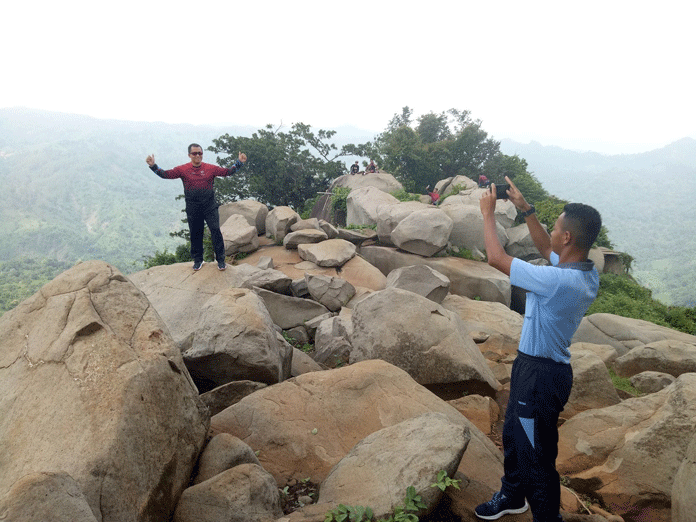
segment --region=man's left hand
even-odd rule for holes
[[[496,205],[496,188],[494,183],[492,183],[489,190],[485,191],[483,195],[480,200],[480,205],[481,213],[485,216],[490,214],[494,214]]]
[[[241,152],[240,151],[238,158],[242,163],[246,163],[247,159],[247,155]]]

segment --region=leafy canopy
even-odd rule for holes
[[[462,175],[477,180],[480,174],[484,174],[494,182],[503,182],[505,174],[513,177],[526,171],[526,162],[520,158],[503,155],[499,149],[499,142],[491,139],[483,129],[481,121],[472,119],[469,111],[450,110],[437,114],[432,112],[421,116],[414,122],[412,109],[406,106],[400,114],[395,114],[385,131],[378,136],[374,145],[364,148],[361,152],[368,152],[379,161],[382,169],[395,175],[408,191],[420,193],[428,185],[434,186],[441,179]]]
[[[236,137],[226,134],[214,140],[209,150],[218,154],[228,154],[225,158],[218,157],[218,163],[225,167],[232,167],[240,151],[247,154],[248,161],[236,175],[216,181],[216,190],[221,203],[252,198],[271,206],[289,206],[300,212],[306,201],[315,197],[317,193],[326,189],[332,179],[346,172],[345,164],[337,158],[350,155],[364,146],[348,144],[339,149],[330,141],[336,132],[324,130],[313,132],[310,125],[295,123],[287,133],[269,125],[255,132],[251,137]]]

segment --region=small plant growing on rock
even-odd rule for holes
[[[432,487],[436,487],[443,491],[448,487],[451,486],[456,489],[460,489],[459,487],[461,480],[457,479],[453,479],[448,476],[446,470],[441,470],[437,476],[437,481],[430,486]]]

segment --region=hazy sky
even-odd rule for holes
[[[0,45],[3,51],[0,107],[19,106],[127,120],[201,124],[286,125],[300,121],[322,129],[348,124],[379,133],[405,104],[418,115],[453,108],[470,110],[492,137],[610,153],[636,152],[658,148],[685,136],[696,137],[696,75],[693,71],[695,41],[692,9],[687,1],[490,1],[325,1],[202,0],[195,2],[147,1],[102,2],[69,0],[62,2],[26,0],[3,5]]]

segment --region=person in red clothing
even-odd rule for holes
[[[203,264],[203,246],[204,224],[208,225],[219,270],[226,270],[224,241],[220,229],[218,205],[215,198],[214,183],[214,178],[218,176],[225,177],[235,173],[243,166],[247,159],[246,155],[240,152],[237,160],[231,169],[226,168],[202,162],[203,149],[200,145],[193,143],[188,147],[188,152],[191,162],[174,168],[170,170],[163,170],[155,164],[154,154],[147,156],[146,161],[151,170],[164,179],[181,179],[184,187],[186,210],[191,242],[191,255],[194,261],[193,270],[199,270]]]

